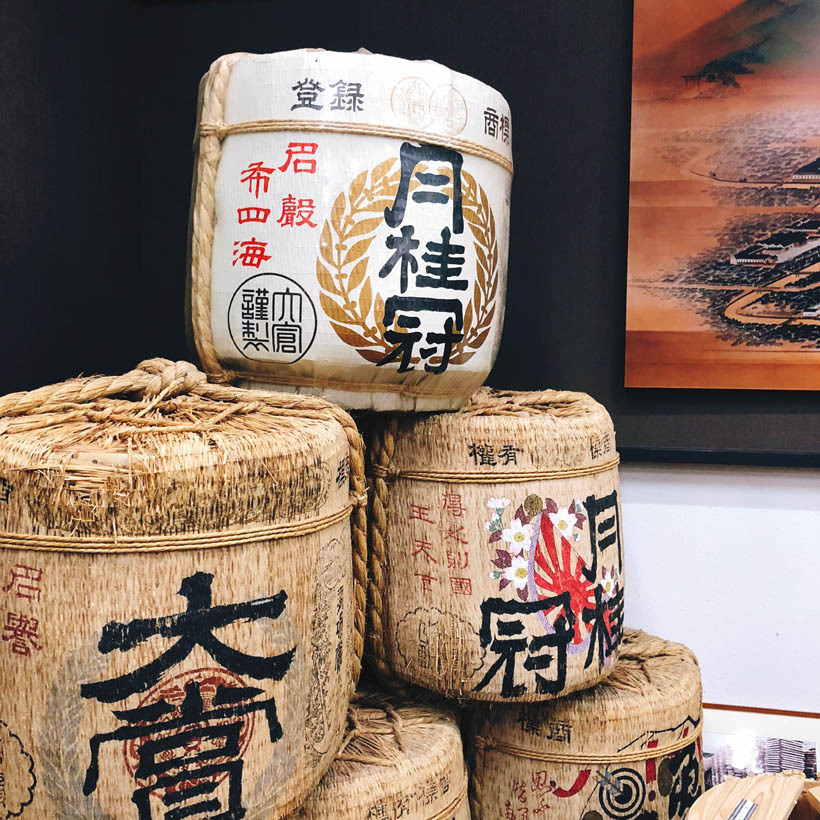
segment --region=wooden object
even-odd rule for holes
[[[712,788],[696,801],[689,814],[688,820],[764,820],[787,820],[793,812],[803,789],[804,777],[801,772],[763,774],[745,778],[729,777],[722,783]]]
[[[121,376],[80,379],[0,399],[0,599],[3,603],[0,648],[0,752],[5,815],[31,819],[189,817],[192,813],[266,820],[286,815],[304,798],[331,762],[343,738],[348,701],[358,676],[363,624],[363,459],[360,438],[348,414],[324,401],[210,384],[192,365],[154,359]],[[351,551],[351,512],[356,553]]]
[[[701,734],[702,720],[700,671],[693,653],[685,647],[638,631],[627,630],[612,675],[595,687],[548,703],[509,705],[474,704],[466,740],[472,759],[471,795],[473,820],[548,816],[557,820],[682,820],[703,789]]]
[[[402,818],[408,820],[470,820],[467,790],[467,773],[463,757],[461,738],[455,715],[451,711],[417,703],[401,701],[367,690],[357,695],[348,712],[348,731],[341,750],[330,769],[302,806],[293,816],[293,820],[359,820],[365,818]]]
[[[806,798],[809,804],[816,814],[820,815],[820,786],[814,786],[806,790]]]
[[[621,640],[624,578],[617,458],[613,425],[605,409],[586,394],[555,391],[516,393],[483,389],[458,413],[383,419],[371,439],[371,633],[374,658],[383,678],[398,678],[452,697],[501,701],[548,700],[594,684],[609,674]]]
[[[197,151],[191,225],[189,317],[202,368],[227,379],[326,396],[346,407],[386,410],[437,410],[457,408],[481,385],[493,365],[503,326],[512,166],[510,110],[501,94],[476,80],[429,61],[416,62],[379,55],[307,49],[274,54],[228,54],[215,61],[202,82],[196,136]]]

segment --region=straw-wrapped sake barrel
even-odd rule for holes
[[[410,61],[379,55],[306,49],[273,54],[228,54],[215,61],[201,84],[191,230],[190,279],[191,325],[203,369],[236,380],[322,395],[346,407],[403,410],[436,410],[457,408],[481,385],[492,366],[500,339],[504,310],[512,169],[510,110],[502,95],[487,85],[431,61]]]
[[[473,757],[471,800],[474,820],[545,817],[557,820],[682,820],[703,789],[701,733],[702,715],[700,672],[694,654],[685,647],[638,631],[626,631],[619,659],[609,679],[592,688],[549,703],[495,706],[481,709],[476,705],[470,739]]]
[[[363,616],[362,508],[348,486],[363,492],[363,460],[359,436],[346,413],[322,400],[212,385],[193,365],[151,359],[123,376],[80,379],[0,398],[0,654],[0,816],[35,820],[215,817],[275,820],[295,808],[330,764],[344,736],[347,706],[359,671]],[[356,558],[351,551],[351,510]]]
[[[371,691],[359,694],[351,705],[348,718],[348,732],[339,755],[323,778],[291,820],[398,820],[469,820],[468,783],[459,728],[454,714],[449,711],[418,703],[397,701]]]
[[[487,700],[546,700],[592,685],[609,673],[622,632],[624,577],[618,475],[614,430],[605,408],[585,394],[565,392],[516,393],[480,390],[460,412],[422,417],[391,417],[372,437],[371,606],[373,653],[381,672],[450,696]]]

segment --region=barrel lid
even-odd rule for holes
[[[450,818],[455,809],[466,797],[467,778],[458,723],[452,711],[419,703],[403,702],[373,690],[362,688],[353,699],[348,714],[348,731],[340,752],[328,771],[302,807],[294,816],[300,818],[333,818],[337,820],[358,820],[366,816],[401,816],[416,820],[429,820],[440,817]],[[378,813],[383,804],[386,811]]]
[[[483,82],[431,60],[409,60],[366,51],[340,52],[318,48],[308,48],[265,54],[240,53],[224,55],[212,64],[209,75],[220,75],[226,67],[230,69],[223,124],[229,128],[246,122],[285,120],[302,123],[348,123],[364,134],[391,137],[390,128],[406,133],[403,138],[414,138],[438,144],[462,143],[461,148],[469,153],[472,146],[479,146],[488,159],[495,155],[512,169],[510,106],[500,92]],[[336,84],[341,82],[345,91],[358,88],[357,102],[350,95],[334,97]],[[308,98],[297,94],[300,90],[317,92]]]
[[[474,394],[466,405],[456,412],[402,418],[396,425],[394,463],[398,472],[422,470],[491,474],[503,480],[526,471],[596,469],[617,463],[614,425],[604,406],[585,393],[553,390],[517,392],[482,388]]]
[[[682,644],[668,641],[638,630],[625,630],[618,659],[607,679],[592,688],[547,703],[498,706],[489,717],[474,723],[478,744],[515,753],[516,749],[546,755],[555,760],[582,755],[614,755],[654,757],[693,741],[702,729],[702,693],[699,667],[694,653]]]
[[[211,382],[190,363],[151,359],[122,376],[81,378],[0,399],[0,530],[5,533],[114,538],[227,530],[325,516],[349,506],[348,476],[350,465],[348,433],[356,438],[352,420],[342,410],[320,399],[239,389]]]

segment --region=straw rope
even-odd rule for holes
[[[338,423],[343,430],[348,442],[352,506],[340,511],[338,521],[350,514],[353,561],[354,596],[354,679],[358,679],[364,642],[367,577],[367,544],[366,489],[363,442],[353,419],[339,407],[316,397],[245,390],[209,382],[207,376],[188,362],[154,358],[142,362],[133,370],[120,376],[81,378],[27,392],[10,394],[0,398],[0,435],[14,430],[15,418],[25,417],[26,429],[45,428],[56,423],[53,413],[68,411],[70,418],[85,414],[92,421],[99,409],[82,407],[97,400],[133,395],[142,401],[137,403],[127,400],[115,401],[111,404],[118,417],[126,416],[137,425],[150,409],[182,395],[213,402],[220,402],[243,411],[263,412],[273,417],[303,418]],[[313,522],[307,521],[276,525],[272,530],[275,538],[278,527],[293,527],[296,535],[302,526],[330,526],[318,518]],[[163,433],[190,432],[191,425],[186,422],[179,424],[163,423]],[[210,534],[180,536],[179,540],[218,537]],[[119,545],[141,541],[137,538],[118,540]],[[4,534],[11,537],[27,540],[28,536]],[[231,539],[233,531],[227,531],[226,537]],[[50,537],[32,536],[36,540]]]
[[[547,480],[591,476],[617,467],[620,460],[617,456],[609,461],[572,469],[519,471],[500,471],[494,474],[471,472],[431,471],[405,471],[393,466],[372,465],[370,469],[371,474],[393,481],[399,478],[406,480],[436,482],[490,484],[522,482],[533,480]]]
[[[474,737],[473,743],[477,752],[481,753],[485,750],[493,750],[516,757],[545,762],[589,764],[589,765],[628,762],[635,762],[663,757],[685,748],[692,744],[702,733],[702,722],[694,732],[664,747],[651,748],[647,747],[630,752],[623,752],[607,754],[590,754],[551,752],[522,748],[478,735]]]
[[[370,621],[370,645],[376,673],[383,685],[392,688],[399,685],[391,671],[384,639],[384,600],[387,583],[387,547],[389,504],[389,484],[381,471],[389,472],[395,451],[395,439],[398,427],[397,416],[391,416],[382,430],[372,436],[370,450],[369,466],[372,474],[369,529],[370,541],[370,575],[368,612]]]
[[[522,391],[498,390],[484,387],[477,391],[459,413],[468,417],[485,416],[547,415],[559,418],[578,417],[584,414],[600,411],[600,404],[584,392],[551,390],[535,391]]]
[[[199,129],[200,138],[215,137],[220,140],[235,134],[288,131],[345,134],[384,137],[407,140],[413,140],[443,146],[493,162],[512,174],[514,165],[511,160],[497,152],[473,141],[412,128],[356,122],[324,121],[300,119],[276,119],[256,120],[230,124],[220,121],[207,122],[203,119]]]
[[[191,318],[195,345],[201,364],[208,374],[224,381],[231,381],[235,374],[221,366],[215,347],[211,323],[211,266],[216,214],[215,186],[221,155],[221,140],[215,135],[198,137],[194,144],[198,149],[196,191],[192,216],[191,269]],[[226,94],[233,65],[246,55],[242,52],[222,56],[212,64],[203,84],[201,121],[219,121],[223,119]]]
[[[327,515],[295,522],[287,522],[258,527],[197,533],[183,533],[175,535],[157,535],[103,539],[0,532],[0,550],[5,549],[68,553],[148,553],[203,549],[223,548],[252,543],[269,541],[301,536],[320,531],[348,518],[354,508],[352,504]]]

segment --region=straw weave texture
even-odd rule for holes
[[[448,710],[387,697],[373,690],[361,690],[352,703],[348,715],[348,731],[342,749],[330,769],[305,803],[292,817],[302,820],[360,820],[367,817],[404,818],[415,820],[469,820],[466,772],[459,729],[454,714]]]
[[[506,806],[525,807],[531,815],[548,803],[553,817],[623,820],[627,818],[649,818],[654,811],[661,820],[682,819],[703,788],[701,736],[702,716],[700,671],[694,654],[686,647],[639,631],[626,630],[618,659],[610,676],[597,686],[549,703],[474,708],[466,741],[472,754],[471,802],[475,819],[503,817]]]
[[[605,409],[586,394],[558,391],[523,393],[481,389],[460,412],[413,417],[394,415],[377,424],[370,440],[370,608],[372,656],[383,681],[401,679],[451,697],[500,701],[541,701],[593,685],[611,671],[621,633],[624,573],[615,430]]]
[[[0,586],[6,609],[0,646],[0,728],[18,759],[6,758],[7,797],[16,810],[36,801],[38,820],[67,817],[120,818],[136,816],[135,802],[144,798],[155,813],[180,787],[161,779],[179,775],[199,783],[194,773],[207,764],[222,768],[211,776],[225,805],[238,798],[247,818],[279,818],[293,810],[329,766],[343,738],[347,705],[360,672],[366,582],[363,452],[360,436],[348,414],[322,400],[212,385],[192,364],[154,359],[121,376],[84,378],[0,398]],[[194,732],[187,745],[211,754],[200,761],[173,763],[183,747],[170,747],[161,760],[172,760],[166,773],[141,762],[157,739],[174,739],[175,733]],[[170,729],[155,717],[180,723]]]

